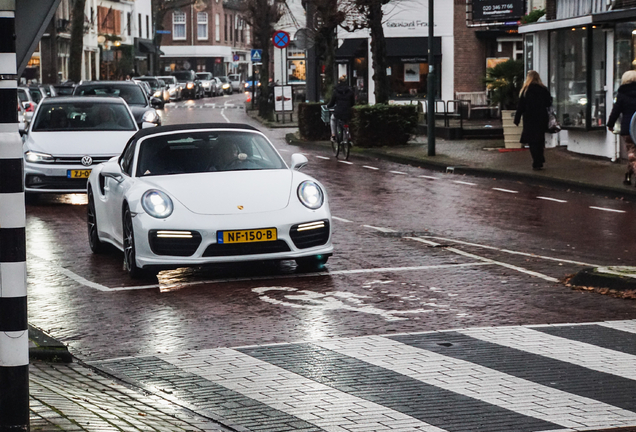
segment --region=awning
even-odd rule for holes
[[[138,44],[139,52],[143,54],[148,53],[153,53],[158,52],[159,54],[163,54],[163,52],[155,46],[152,42],[148,42],[143,40],[138,40]]]
[[[347,59],[361,57],[366,57],[368,52],[367,43],[368,38],[352,38],[348,39],[345,39],[341,46],[337,48],[335,55],[336,59]]]
[[[415,63],[428,61],[428,37],[398,37],[396,38],[386,38],[387,57],[398,57],[401,62],[411,62]],[[441,37],[434,37],[433,55],[442,55],[441,42]]]

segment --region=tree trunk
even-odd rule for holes
[[[335,56],[335,52],[337,48],[337,40],[335,28],[324,28],[325,46],[324,61],[325,69],[324,92],[326,102],[330,99],[336,83]]]
[[[389,97],[389,83],[387,74],[386,47],[386,42],[382,25],[383,14],[381,1],[377,0],[372,0],[370,5],[368,14],[371,39],[371,48],[373,60],[373,67],[374,73],[372,78],[375,84],[375,96],[377,104],[384,104],[388,103]]]
[[[77,84],[82,78],[82,67],[84,27],[84,12],[86,0],[75,0],[73,5],[72,16],[71,36],[69,58],[69,79]]]

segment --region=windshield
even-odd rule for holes
[[[75,90],[75,95],[86,96],[92,95],[95,96],[108,96],[121,97],[130,105],[138,105],[147,106],[147,101],[144,92],[140,86],[133,83],[128,84],[123,84],[119,85],[115,84],[100,84],[80,86]]]
[[[136,131],[135,123],[124,103],[66,102],[52,103],[42,104],[34,121],[33,132],[54,131],[84,131],[88,130],[111,131]]]
[[[229,83],[229,81],[227,77],[223,76],[219,77],[219,80],[223,83]]]
[[[70,86],[65,86],[61,87],[55,87],[58,96],[63,96],[72,95],[74,90],[74,87]]]
[[[204,80],[211,80],[212,78],[212,74],[208,72],[204,72],[206,73],[197,73],[196,75],[199,79]]]
[[[42,100],[43,96],[41,92],[38,88],[32,88],[30,89],[31,97],[32,97],[34,102],[37,103],[38,103]]]
[[[229,79],[232,81],[240,81],[240,75],[229,75]]]
[[[173,74],[179,82],[193,81],[195,80],[195,76],[194,72],[190,71],[175,71],[177,72],[173,72]]]
[[[169,85],[173,85],[177,83],[177,81],[175,77],[171,76],[162,76],[158,78],[162,80],[167,84]]]
[[[152,90],[156,90],[159,88],[159,84],[158,80],[154,78],[150,79],[139,78],[138,80],[144,82],[148,84]]]
[[[285,169],[285,164],[267,140],[259,134],[241,131],[185,131],[179,133],[148,138],[142,142],[139,153],[136,176],[141,177],[159,175],[184,174],[223,171],[258,170],[273,169]]]

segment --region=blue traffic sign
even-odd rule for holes
[[[272,41],[275,47],[282,49],[288,46],[290,42],[290,34],[284,31],[280,30],[275,32],[272,38]]]
[[[251,52],[251,61],[254,62],[261,62],[262,60],[262,50],[260,49],[252,49]]]
[[[156,30],[156,33],[159,34],[171,34],[171,31],[169,30]]]

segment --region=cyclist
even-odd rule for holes
[[[331,140],[336,143],[337,123],[338,120],[345,122],[349,121],[351,117],[352,109],[355,103],[355,95],[353,89],[347,85],[347,78],[345,74],[339,78],[339,82],[334,90],[330,101],[327,106],[329,109],[334,108],[334,110],[330,120],[331,132]]]

